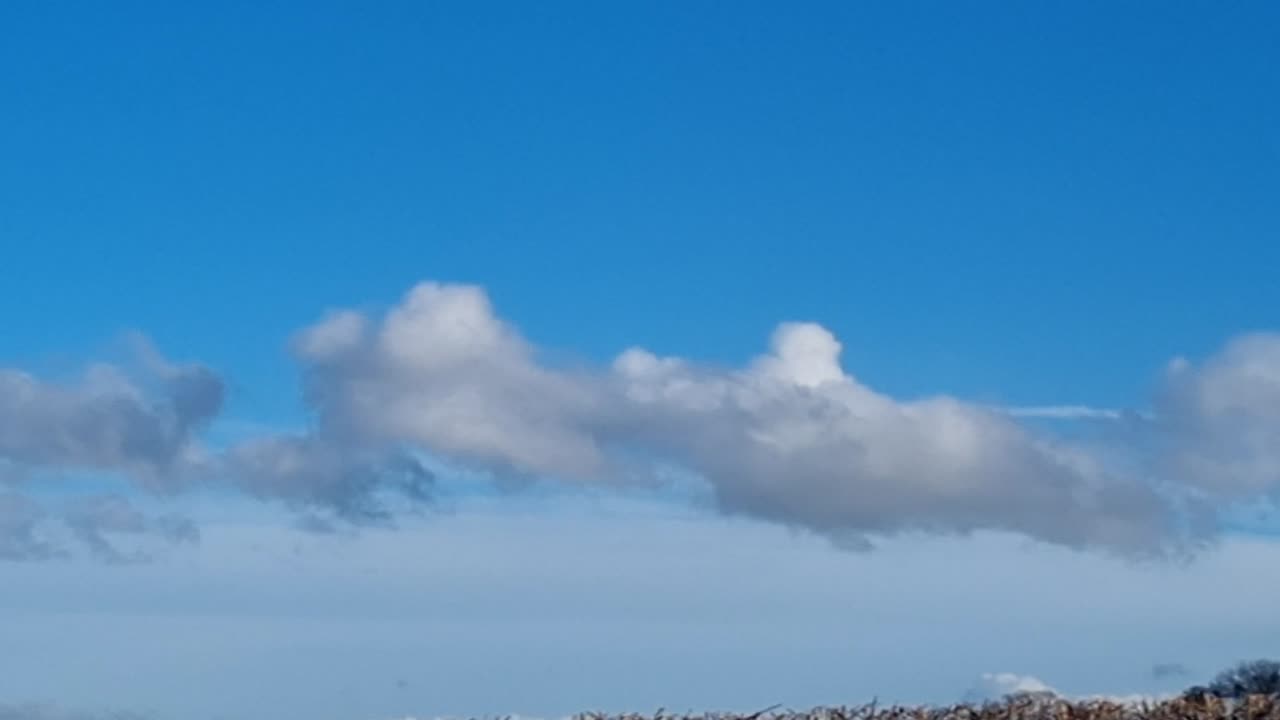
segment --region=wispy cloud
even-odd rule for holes
[[[1126,412],[1118,409],[1093,407],[1081,405],[1050,405],[1046,406],[1025,406],[1001,407],[996,409],[1012,417],[1072,420],[1119,420],[1126,416]]]

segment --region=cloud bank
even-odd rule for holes
[[[847,548],[867,549],[880,537],[906,532],[957,534],[996,529],[1063,546],[1145,556],[1184,552],[1207,538],[1216,509],[1275,496],[1280,482],[1280,335],[1241,337],[1201,365],[1175,360],[1144,419],[1142,440],[1121,449],[1128,462],[1023,425],[1019,418],[1116,419],[1124,414],[1075,406],[995,409],[943,395],[903,400],[875,391],[841,366],[841,341],[814,323],[782,323],[760,354],[740,367],[718,367],[631,347],[603,366],[557,364],[496,312],[482,287],[422,282],[383,315],[337,310],[298,332],[293,343],[312,421],[303,433],[258,436],[229,447],[208,449],[199,436],[222,408],[226,384],[202,364],[174,364],[142,344],[142,377],[105,365],[94,366],[77,382],[56,384],[17,370],[0,370],[0,471],[12,486],[49,472],[94,471],[125,475],[144,491],[163,495],[210,483],[293,508],[317,526],[390,522],[397,512],[431,502],[433,477],[421,460],[426,455],[503,480],[534,478],[604,486],[659,483],[665,469],[676,468],[702,478],[718,510],[813,531]],[[64,515],[80,542],[103,559],[120,558],[106,547],[104,533],[149,533],[177,540],[194,536],[168,520],[145,520],[109,501]],[[38,531],[42,512],[16,493],[0,502],[0,558],[54,557]]]

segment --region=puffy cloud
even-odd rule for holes
[[[534,361],[534,350],[517,332],[495,316],[482,289],[424,283],[415,289],[375,327],[351,311],[335,314],[303,332],[296,343],[308,377],[308,397],[317,410],[323,430],[354,443],[408,443],[459,461],[502,472],[587,478],[599,472],[605,463],[593,433],[599,395],[589,379],[543,368]]]
[[[905,531],[964,533],[981,529],[1009,530],[1054,543],[1138,553],[1158,550],[1177,535],[1168,503],[1147,486],[1108,474],[1085,453],[1031,434],[1004,414],[943,396],[903,402],[869,389],[840,367],[841,344],[829,331],[812,323],[786,323],[776,329],[767,352],[740,369],[712,368],[635,348],[624,351],[608,368],[566,369],[541,362],[537,349],[497,315],[480,287],[423,283],[381,319],[347,311],[332,314],[300,334],[296,346],[307,376],[307,393],[322,433],[359,446],[410,447],[498,474],[546,476],[579,481],[619,480],[645,473],[646,466],[679,466],[706,478],[721,509],[810,529],[849,547],[868,547],[869,537]]]
[[[866,535],[915,530],[964,533],[980,529],[1009,530],[1059,544],[1139,551],[1156,547],[1171,534],[1166,506],[1152,490],[1107,474],[1084,454],[1033,436],[1008,418],[945,396],[903,403],[873,391],[842,371],[838,363],[839,343],[819,325],[789,324],[775,332],[770,351],[743,371],[710,373],[691,369],[686,362],[630,350],[616,365],[638,418],[630,431],[711,480],[720,505],[726,509],[813,529],[855,546],[867,544]]]

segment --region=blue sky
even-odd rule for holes
[[[660,3],[226,3],[217,5],[8,3],[0,12],[0,480],[12,478],[0,516],[7,595],[2,623],[39,662],[0,657],[0,702],[150,709],[159,717],[391,718],[412,715],[727,706],[956,698],[984,672],[1026,673],[1073,694],[1167,691],[1188,678],[1151,678],[1154,663],[1184,663],[1193,674],[1276,648],[1280,624],[1217,587],[1250,588],[1249,562],[1280,557],[1266,509],[1280,486],[1280,321],[1280,205],[1280,10],[1267,3],[878,4]],[[906,603],[891,586],[906,576],[942,603],[950,566],[999,576],[948,606]],[[1106,577],[1108,597],[1010,601],[1019,577],[1068,585]],[[94,660],[106,645],[119,665],[148,670],[109,681]],[[776,572],[788,588],[833,587],[809,606],[769,583]],[[1172,587],[1188,596],[1168,612],[1136,612]],[[937,648],[938,638],[984,648],[975,657]],[[580,603],[584,588],[600,588],[598,613]],[[1064,563],[1069,579],[1044,579],[1047,562]],[[223,674],[247,690],[233,698],[215,678]],[[602,533],[620,556],[603,562]]]

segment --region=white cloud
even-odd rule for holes
[[[478,287],[420,284],[376,326],[349,311],[335,314],[301,333],[297,344],[308,375],[308,395],[319,413],[322,427],[356,443],[409,443],[461,461],[508,472],[590,478],[602,471],[604,460],[589,425],[596,417],[592,404],[601,398],[588,380],[541,367],[534,361],[534,348],[493,314],[486,296]]]
[[[1007,416],[945,396],[901,402],[865,386],[840,367],[841,343],[827,330],[813,323],[784,323],[777,328],[767,351],[739,370],[705,367],[679,357],[660,357],[640,348],[625,350],[609,368],[565,369],[540,362],[538,350],[496,314],[482,288],[422,283],[381,319],[346,311],[335,313],[300,333],[297,344],[321,434],[361,447],[412,448],[500,475],[548,476],[572,481],[613,482],[650,475],[654,464],[681,466],[706,478],[721,509],[815,530],[846,546],[866,547],[870,537],[911,530],[961,534],[980,529],[1010,530],[1053,543],[1134,552],[1155,551],[1174,538],[1169,509],[1158,495],[1141,484],[1111,476],[1082,452],[1031,434]]]

